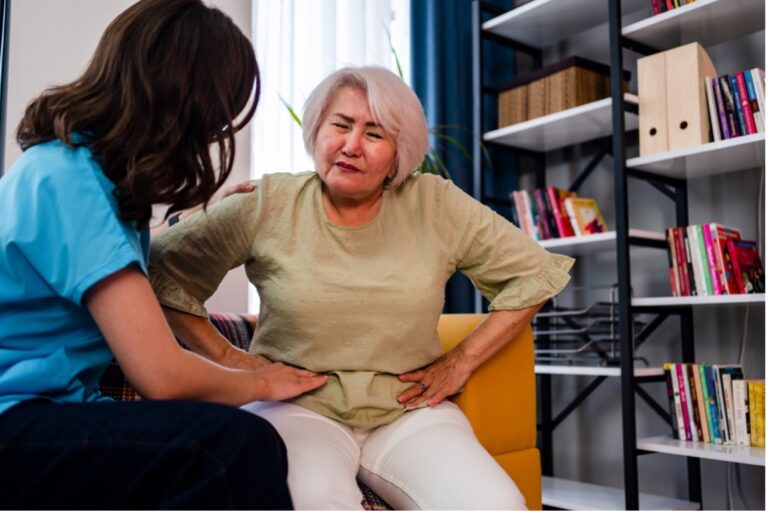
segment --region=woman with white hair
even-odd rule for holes
[[[225,365],[248,368],[278,361],[329,375],[327,385],[287,402],[256,402],[243,407],[269,420],[287,443],[290,484],[296,509],[359,509],[362,497],[355,480],[359,478],[397,509],[524,509],[525,501],[512,480],[477,441],[466,418],[454,404],[443,400],[458,392],[477,368],[528,324],[543,303],[567,285],[572,259],[546,252],[507,221],[439,176],[412,174],[428,150],[428,130],[419,98],[394,74],[378,67],[342,68],[321,82],[306,101],[303,126],[305,146],[315,162],[317,172],[265,175],[251,192],[231,196],[204,212],[191,216],[164,233],[153,245],[151,272],[154,289],[176,334],[198,352]],[[260,322],[249,353],[236,351],[207,321],[203,302],[213,293],[227,271],[242,264],[261,297]],[[443,306],[445,283],[456,270],[464,272],[491,302],[491,313],[478,328],[450,352],[441,352],[436,329]]]

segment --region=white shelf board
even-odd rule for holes
[[[616,247],[616,231],[611,231],[597,234],[543,240],[537,242],[545,249],[568,255],[580,255],[596,253],[606,251],[614,251]],[[665,241],[666,239],[663,233],[633,229],[629,229],[629,237],[633,237]]]
[[[648,438],[640,438],[637,442],[637,449],[661,453],[679,455],[683,456],[761,466],[765,466],[765,449],[747,446],[721,445],[709,443],[682,441],[675,439],[670,436],[657,436]]]
[[[630,159],[626,162],[627,167],[676,178],[694,178],[740,170],[762,167],[765,163],[765,133],[759,133],[701,145]]]
[[[625,510],[625,494],[622,489],[545,476],[542,479],[542,503],[546,506],[570,510],[614,510],[621,511]],[[699,510],[700,506],[698,503],[644,493],[639,494],[639,510]]]
[[[490,142],[537,151],[548,151],[610,135],[612,131],[612,98],[607,98],[502,128],[485,133],[483,139]],[[636,129],[638,125],[638,117],[634,113],[625,112],[626,130]],[[637,104],[637,96],[626,92],[624,98],[629,103]]]
[[[483,23],[482,28],[488,32],[539,48],[542,48],[609,21],[606,0],[533,0]],[[649,6],[648,0],[623,0],[622,5],[622,13],[627,14]]]
[[[617,377],[621,377],[621,369],[617,367],[585,366],[553,365],[535,364],[535,373],[542,375],[596,376]],[[663,368],[636,368],[634,371],[634,377],[641,377],[664,376]]]
[[[695,2],[623,27],[622,35],[630,39],[646,44],[659,50],[665,50],[695,41],[707,47],[764,29],[765,9],[765,0],[699,0]]]
[[[686,306],[709,305],[742,304],[761,303],[765,304],[765,293],[757,294],[720,295],[712,296],[678,296],[658,297],[632,298],[632,306],[638,307],[659,306]]]

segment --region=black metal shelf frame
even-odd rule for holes
[[[647,182],[675,204],[676,222],[678,226],[688,225],[687,181],[626,168],[626,135],[624,115],[626,111],[637,112],[637,107],[624,102],[623,81],[623,53],[624,49],[647,55],[658,50],[621,36],[621,0],[606,0],[608,5],[612,111],[612,135],[603,139],[598,151],[570,186],[570,190],[577,190],[606,156],[612,156],[616,221],[616,249],[621,369],[621,397],[625,506],[627,510],[639,510],[638,456],[647,453],[636,449],[636,415],[635,394],[668,424],[672,423],[669,413],[641,387],[642,383],[661,381],[658,377],[634,377],[635,350],[672,314],[680,317],[682,360],[688,362],[694,361],[692,307],[657,308],[651,309],[633,308],[631,304],[631,280],[629,247],[636,245],[666,249],[666,241],[653,242],[630,236],[628,222],[628,177]],[[533,56],[535,68],[542,66],[542,50],[482,31],[485,14],[496,16],[506,11],[481,0],[474,0],[472,13],[473,31],[473,132],[479,135],[484,133],[483,107],[485,96],[499,96],[498,88],[483,83],[483,41],[491,41]],[[552,415],[551,375],[539,375],[540,446],[543,474],[553,476],[553,430],[605,381],[605,376],[596,377],[556,416]],[[505,200],[496,196],[486,195],[481,140],[479,136],[473,143],[473,188],[475,199],[500,206]],[[702,495],[699,458],[687,457],[689,500],[700,503]],[[534,159],[539,164],[536,168],[536,187],[544,187],[546,183],[545,153],[506,147],[505,149]],[[633,314],[652,311],[658,316],[638,334],[634,334]],[[549,348],[548,339],[544,337],[536,342],[539,347]],[[475,303],[477,311],[481,311],[482,303],[478,294]]]

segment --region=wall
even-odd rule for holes
[[[112,19],[131,4],[134,0],[12,0],[11,12],[8,81],[5,148],[5,170],[9,167],[21,153],[14,137],[16,127],[27,104],[47,87],[74,80],[85,68],[103,31]],[[206,304],[211,311],[245,311],[247,307],[247,283],[243,269],[239,268],[229,273],[219,289]],[[250,129],[246,128],[237,135],[237,151],[235,165],[228,183],[236,183],[250,178]],[[246,35],[250,36],[251,16],[251,2],[247,0],[211,0],[207,3],[218,7],[232,18]],[[160,210],[156,210],[159,224]]]

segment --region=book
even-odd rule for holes
[[[697,371],[699,375],[702,392],[703,409],[709,436],[709,442],[713,443],[717,443],[718,435],[715,431],[712,418],[711,405],[711,399],[709,395],[709,390],[706,375],[706,364],[697,364]]]
[[[705,406],[704,393],[703,385],[701,381],[699,370],[699,364],[690,364],[690,370],[691,374],[688,380],[693,382],[692,393],[695,393],[696,398],[695,402],[697,421],[697,426],[700,431],[700,440],[704,442],[711,442],[709,427],[707,420],[707,415],[708,405]]]
[[[748,135],[749,133],[745,118],[745,114],[742,109],[742,102],[739,93],[735,74],[726,75],[730,86],[732,98],[740,135]]]
[[[723,287],[718,268],[717,260],[715,254],[715,246],[713,240],[711,224],[708,223],[701,226],[708,266],[708,271],[710,280],[712,287],[712,295],[719,295],[723,294]]]
[[[673,296],[681,296],[681,290],[678,275],[678,268],[676,260],[676,255],[674,240],[673,228],[668,228],[666,232],[667,244],[667,249],[670,283]]]
[[[671,367],[671,363],[664,363],[663,367],[667,388],[668,405],[669,409],[672,432],[672,436],[675,438],[679,438],[676,408],[675,403],[675,395],[672,380]]]
[[[711,77],[707,76],[704,79],[707,98],[711,132],[712,134],[712,141],[721,141],[721,135],[719,125],[719,121],[716,102],[712,85]]]
[[[754,87],[757,101],[764,129],[768,123],[765,116],[766,112],[765,99],[764,73],[763,69],[755,68],[749,71],[752,77],[752,83]]]
[[[755,126],[758,132],[764,132],[763,114],[757,99],[756,90],[754,84],[751,70],[745,70],[743,73],[750,104],[753,115]]]
[[[574,192],[564,190],[550,186],[551,187],[547,187],[547,195],[553,210],[553,214],[557,228],[560,237],[570,237],[575,235],[567,213],[565,212],[564,199],[572,196],[576,196]]]
[[[727,421],[725,404],[720,371],[719,372],[720,365],[713,365],[711,369],[717,402],[718,421],[722,443],[725,444],[729,442],[730,438],[729,433],[729,429]]]
[[[717,109],[719,121],[718,125],[721,132],[722,139],[728,139],[732,136],[730,132],[726,113],[723,101],[723,98],[718,78],[713,78],[711,81]]]
[[[742,446],[749,446],[750,442],[748,412],[748,397],[745,380],[741,379],[734,379],[732,382],[733,398],[734,422],[736,435],[736,444]]]
[[[740,71],[734,74],[739,100],[744,118],[746,128],[748,134],[753,134],[757,132],[754,120],[753,112],[746,85],[743,71]]]
[[[756,241],[736,240],[729,240],[727,243],[727,252],[731,262],[739,293],[745,294],[756,293],[761,293],[765,291],[764,282],[764,272]]]
[[[734,228],[724,226],[719,224],[713,223],[711,225],[713,240],[715,247],[717,263],[721,272],[721,280],[724,285],[725,294],[738,294],[738,287],[731,263],[726,250],[728,240],[741,240],[741,234],[739,230]]]
[[[510,208],[511,214],[511,222],[519,228],[522,229],[522,228],[517,210],[516,202],[515,197],[516,196],[514,191],[509,193]]]
[[[710,264],[707,253],[704,238],[704,234],[703,225],[695,225],[694,228],[695,236],[698,246],[698,258],[705,288],[706,288],[706,295],[714,295],[712,282],[710,276]]]
[[[681,293],[682,296],[690,296],[693,294],[691,288],[691,279],[688,272],[687,260],[683,236],[684,228],[682,227],[673,227],[673,233],[674,237],[678,264],[680,283],[682,288]]]
[[[702,372],[704,376],[709,404],[709,414],[712,427],[713,438],[715,443],[719,444],[723,444],[722,433],[720,427],[720,419],[719,415],[717,390],[714,377],[713,366],[704,364],[702,367]]]
[[[595,200],[590,198],[573,197],[569,197],[564,200],[566,211],[571,219],[574,227],[574,232],[578,231],[578,235],[583,235],[601,233],[607,231],[607,226],[600,210]]]
[[[537,227],[542,240],[552,239],[554,237],[550,231],[549,220],[549,214],[547,211],[542,194],[542,190],[540,188],[536,188],[533,192],[533,196],[536,207],[537,215]]]
[[[719,77],[720,89],[722,95],[724,108],[726,115],[727,123],[731,138],[740,136],[741,134],[737,117],[733,94],[732,93],[730,82],[727,75]]]
[[[748,388],[750,411],[750,441],[752,446],[765,448],[765,424],[764,426],[765,414],[764,396],[765,394],[765,380],[748,380]]]
[[[695,429],[692,430],[692,416],[689,408],[690,400],[689,401],[690,395],[686,388],[686,375],[683,363],[675,363],[677,377],[680,402],[685,436],[683,440],[689,441],[693,441],[693,435]]]
[[[704,437],[705,431],[702,425],[702,410],[699,409],[699,392],[696,387],[695,379],[696,375],[694,369],[695,364],[691,363],[692,364],[685,364],[684,369],[686,373],[686,377],[687,381],[686,385],[690,394],[692,417],[694,424],[692,427],[692,431],[695,435],[694,440],[704,442],[708,441]]]
[[[683,410],[680,389],[680,380],[676,364],[670,362],[670,371],[673,389],[675,409],[674,414],[676,416],[678,432],[677,436],[679,440],[683,441],[688,440],[686,433],[683,415],[684,409]]]
[[[722,365],[718,370],[721,377],[721,383],[726,416],[725,416],[728,429],[728,442],[732,444],[736,443],[736,437],[735,421],[733,403],[733,396],[732,381],[735,379],[743,379],[743,373],[741,365]]]

